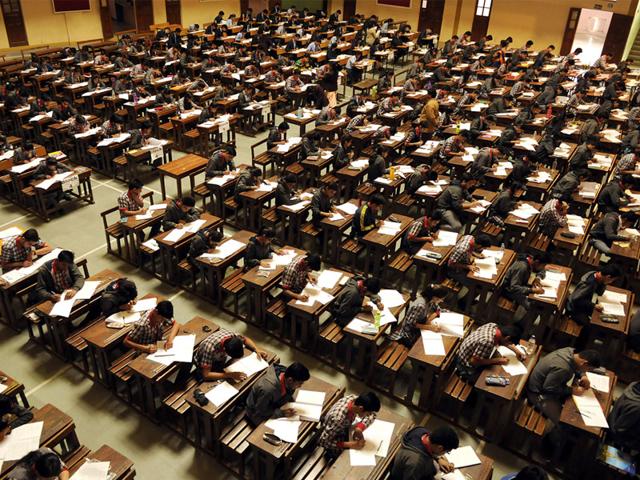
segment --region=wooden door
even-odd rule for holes
[[[249,8],[251,8],[253,12],[254,17],[265,9],[269,10],[270,8],[269,1],[267,0],[249,0]]]
[[[149,31],[149,26],[154,23],[153,12],[152,0],[135,0],[135,6],[136,28],[138,32],[144,32]]]
[[[476,41],[487,34],[492,4],[492,0],[477,0],[473,19],[471,32],[472,34],[472,40]]]
[[[419,0],[421,4],[418,23],[418,31],[422,32],[429,28],[434,34],[440,34],[444,11],[445,0]],[[426,2],[426,7],[423,6]]]
[[[109,8],[108,1],[103,4],[101,1],[99,4],[100,18],[101,22],[102,32],[103,39],[109,39],[113,37],[113,27],[112,20]]]
[[[0,0],[5,26],[10,47],[12,47],[28,45],[28,41],[20,3],[20,0]]]
[[[570,8],[569,14],[566,25],[562,43],[560,51],[560,55],[566,55],[570,53],[577,29],[578,24],[580,16],[581,8]]]
[[[614,13],[612,17],[603,47],[603,53],[607,52],[612,54],[614,63],[619,62],[622,58],[633,19],[633,17],[631,16]]]
[[[344,0],[343,14],[343,18],[346,22],[347,21],[353,16],[356,14],[356,0]]]
[[[165,5],[167,18],[167,22],[171,24],[181,24],[181,0],[165,0]]]

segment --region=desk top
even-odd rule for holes
[[[175,178],[183,178],[205,169],[208,162],[208,158],[193,154],[188,154],[180,158],[160,166],[157,169],[161,175],[166,175]]]

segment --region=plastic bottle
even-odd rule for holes
[[[394,180],[395,178],[395,166],[390,166],[389,171],[389,176],[391,180]]]
[[[528,350],[529,354],[533,354],[535,352],[537,345],[536,339],[535,335],[531,335],[528,342]]]
[[[374,311],[374,324],[377,330],[378,329],[379,330],[381,322],[381,313],[379,310],[375,310],[377,311]]]

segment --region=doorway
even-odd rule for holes
[[[136,26],[135,9],[134,0],[108,0],[109,6],[109,11],[112,23],[113,32],[117,33],[130,30],[135,30]]]

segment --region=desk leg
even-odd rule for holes
[[[161,174],[160,176],[161,188],[162,196],[162,200],[164,200],[168,197],[166,195],[165,176]]]

